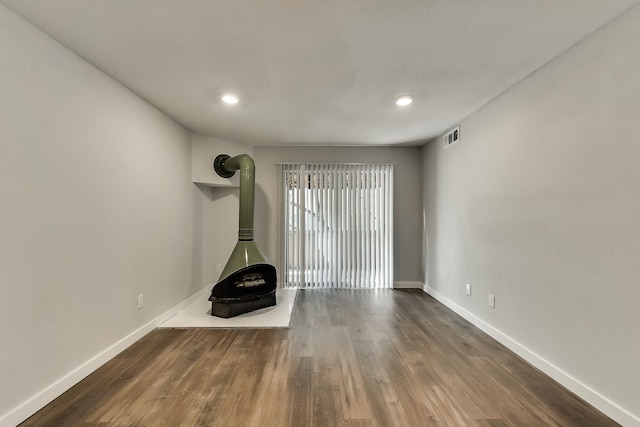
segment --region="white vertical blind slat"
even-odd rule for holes
[[[290,241],[289,236],[291,235],[290,224],[290,213],[289,211],[290,207],[290,203],[284,203],[283,207],[284,221],[284,225],[283,227],[285,235],[283,239],[282,254],[282,259],[286,260],[289,249],[289,243]],[[285,200],[288,196],[288,169],[284,168],[282,170],[282,193]],[[291,281],[288,268],[283,268],[284,279],[281,278],[285,284]],[[286,267],[286,262],[281,265]]]
[[[375,165],[372,177],[372,200],[371,204],[372,212],[371,234],[372,238],[372,277],[376,287],[379,286],[377,278],[378,272],[378,258],[379,254],[378,249],[379,241],[377,240],[378,220],[378,203],[377,190],[379,170],[379,166]]]
[[[336,203],[335,202],[334,212],[336,220],[336,227],[333,231],[335,240],[334,244],[336,249],[334,254],[335,266],[334,271],[335,281],[334,286],[338,288],[341,284],[342,270],[342,241],[341,237],[343,228],[342,205],[342,192],[340,189],[341,181],[341,177],[337,172],[336,167],[332,165],[333,187],[332,188]]]
[[[354,208],[351,212],[353,219],[353,229],[351,233],[353,237],[353,264],[352,268],[353,274],[353,286],[356,288],[360,288],[359,275],[359,246],[360,214],[360,197],[358,185],[359,185],[359,167],[357,164],[354,168],[354,182],[352,194],[354,201]]]
[[[388,218],[389,230],[389,246],[390,260],[393,261],[393,168],[389,172],[389,199],[387,203],[389,212]],[[389,274],[387,278],[387,287],[392,289],[393,285],[393,262],[386,261],[389,263]]]
[[[312,213],[315,212],[316,202],[316,196],[315,185],[316,173],[314,169],[311,169],[310,174],[310,184],[309,186],[310,202],[306,210],[306,216],[309,221],[309,225],[308,234],[310,243],[309,252],[311,255],[309,269],[311,273],[311,286],[315,288],[317,284],[316,275],[316,270],[315,266],[316,262],[316,249],[315,251],[317,233],[314,232],[314,228],[316,227],[315,220]]]
[[[382,265],[382,273],[380,277],[382,281],[381,286],[385,288],[387,273],[387,268],[388,264],[384,261],[386,257],[387,247],[388,243],[386,231],[386,224],[383,222],[381,225],[381,233],[382,243],[381,248],[384,253]],[[387,196],[387,191],[386,187],[387,183],[386,178],[383,174],[382,179],[382,195],[383,201]],[[383,203],[381,207],[381,212],[383,217],[387,215],[386,208]]]
[[[370,180],[372,171],[368,171],[370,172],[364,175],[365,180],[364,201],[365,199],[364,208],[364,245],[365,263],[364,261],[365,278],[366,282],[370,283],[372,278],[371,273],[371,243],[370,239],[371,225],[371,213]]]
[[[352,193],[353,189],[353,167],[348,165],[347,170],[348,183],[345,189],[347,193],[348,198],[346,215],[348,228],[345,234],[347,255],[346,258],[346,266],[347,276],[344,286],[352,287],[353,283],[352,252],[352,231],[354,227],[353,220],[353,216],[348,214],[356,209],[353,203],[353,197]]]
[[[319,253],[319,282],[323,287],[326,282],[327,271],[329,267],[327,261],[329,254],[326,246],[328,237],[327,229],[329,225],[330,218],[327,212],[326,183],[326,174],[324,166],[320,171],[320,179],[318,185],[319,196],[318,211],[318,221],[319,245],[318,249]]]

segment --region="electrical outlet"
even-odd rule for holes
[[[137,296],[137,308],[140,309],[144,306],[143,294],[141,294]]]
[[[495,308],[495,296],[493,294],[489,293],[488,296],[488,303],[489,307],[494,308]]]
[[[466,287],[466,295],[471,296],[471,284],[468,284],[467,282]]]

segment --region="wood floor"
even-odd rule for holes
[[[279,426],[378,426],[608,426],[617,424],[545,376],[473,326],[421,291],[415,290],[355,291],[299,291],[291,329],[216,330],[212,329],[158,329],[149,334],[22,424],[26,426]]]

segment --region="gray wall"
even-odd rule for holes
[[[4,414],[34,396],[88,360],[192,294],[200,284],[191,282],[192,260],[199,258],[192,245],[195,188],[191,181],[189,134],[165,115],[0,5],[0,54],[2,61],[0,76],[0,294],[0,380],[0,425]],[[144,293],[145,307],[138,311],[135,296]]]
[[[638,333],[640,322],[640,285],[638,281],[640,254],[640,48],[640,7],[636,7],[461,122],[462,142],[443,151],[439,138],[423,148],[427,266],[426,283],[436,295],[499,331],[584,386],[585,394],[628,425],[636,424],[640,415],[640,341]],[[496,309],[486,305],[489,291],[496,295]],[[473,296],[465,296],[465,282],[473,285]]]
[[[280,255],[279,251],[280,229],[279,183],[280,175],[278,162],[394,163],[394,282],[415,282],[422,283],[422,265],[421,261],[422,243],[421,239],[422,221],[421,208],[422,204],[421,161],[420,147],[255,147],[256,177],[256,192],[255,237],[258,244],[273,264],[280,265]]]

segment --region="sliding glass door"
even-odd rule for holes
[[[283,245],[284,270],[284,287],[329,288],[391,288],[393,279],[393,166],[376,164],[282,164],[284,228]]]

